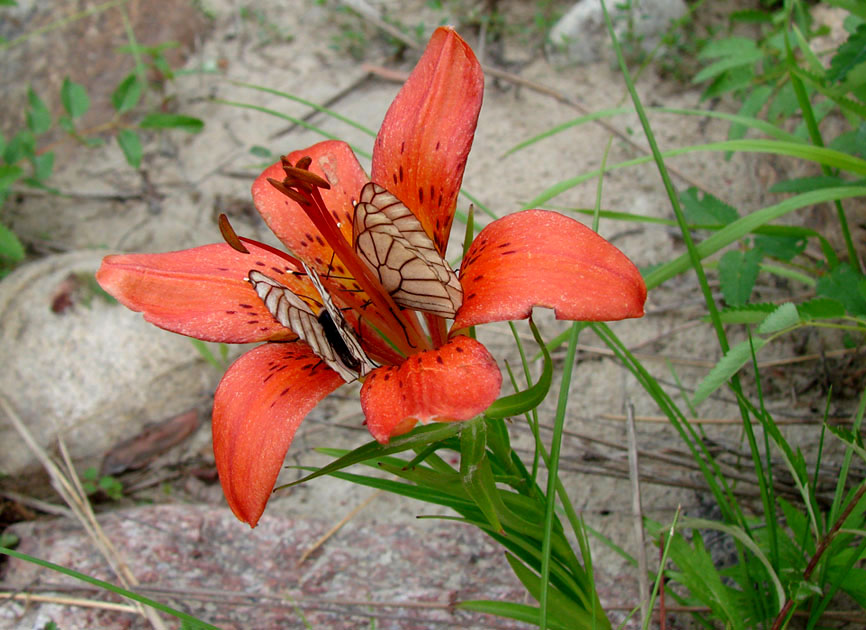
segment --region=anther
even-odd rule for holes
[[[279,191],[294,201],[304,206],[310,205],[311,201],[310,198],[298,191],[285,185],[282,181],[269,177],[267,181]]]
[[[225,214],[220,214],[218,221],[219,228],[222,235],[227,244],[240,253],[249,254],[249,251],[243,244],[231,225],[228,218]]]
[[[309,156],[305,156],[300,158],[294,167],[305,170],[309,170],[309,166],[310,166],[312,162],[312,158]]]
[[[296,167],[284,167],[286,174],[286,178],[295,181],[300,181],[319,188],[330,189],[330,184],[323,178],[307,170]]]

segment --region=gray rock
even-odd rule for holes
[[[600,0],[580,0],[553,26],[548,35],[548,53],[557,63],[588,63],[607,58],[611,47]],[[684,0],[633,0],[631,9],[620,8],[621,3],[608,0],[606,4],[617,36],[621,43],[630,40],[638,44],[641,50],[648,53],[656,47],[673,20],[677,20],[686,13],[687,7]]]
[[[74,459],[85,465],[98,465],[98,460],[113,444],[138,433],[145,424],[187,411],[212,393],[220,373],[205,363],[189,339],[160,330],[144,321],[143,317],[105,298],[96,287],[93,275],[106,251],[80,251],[48,257],[27,264],[0,281],[0,344],[3,368],[0,372],[0,394],[6,398],[42,446],[52,449],[59,435],[63,437]],[[38,464],[4,415],[0,412],[0,470],[7,475],[22,476],[37,469]]]
[[[361,525],[352,521],[299,565],[301,557],[337,520],[268,517],[254,531],[237,521],[227,509],[188,505],[162,505],[119,511],[100,517],[101,525],[141,584],[142,593],[224,629],[331,628],[338,630],[370,628],[416,630],[441,627],[484,628],[526,628],[525,624],[451,609],[455,601],[477,599],[524,602],[524,591],[506,563],[502,550],[474,528],[447,521],[419,529],[403,524]],[[9,529],[21,538],[18,550],[111,582],[113,575],[78,523],[62,519],[57,521],[20,523]],[[64,630],[107,628],[149,629],[147,622],[133,613],[58,605],[16,602],[0,606],[0,629],[40,628],[52,619]],[[45,583],[81,586],[75,580],[29,563],[11,559],[3,582],[31,593]],[[105,593],[88,591],[83,595],[104,601],[118,601]]]

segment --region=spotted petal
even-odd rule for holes
[[[216,391],[213,412],[213,442],[217,468],[224,493],[233,512],[241,520],[255,526],[264,510],[282,466],[287,451],[302,420],[324,397],[344,383],[342,378],[322,363],[305,344],[298,342],[261,345],[241,356],[226,372]]]
[[[294,334],[282,326],[272,317],[245,278],[250,269],[258,269],[279,280],[296,292],[315,296],[312,286],[306,279],[290,273],[295,270],[286,260],[263,248],[248,243],[249,254],[243,254],[223,243],[169,253],[113,255],[105,258],[96,276],[101,287],[131,310],[143,312],[146,320],[166,330],[208,341],[231,343],[249,343],[268,340],[282,340],[294,338]]]
[[[460,281],[464,291],[464,302],[454,322],[453,331],[482,323],[527,318],[534,306],[553,308],[558,319],[593,321],[616,320],[642,316],[646,293],[646,286],[637,268],[624,254],[593,231],[575,220],[557,213],[541,210],[527,210],[498,219],[484,228],[469,248],[460,270]]]
[[[397,196],[419,219],[442,255],[445,251],[466,161],[472,142],[483,97],[483,75],[480,65],[470,47],[449,27],[440,27],[434,33],[422,57],[388,110],[374,146],[371,179]]]
[[[376,440],[384,444],[391,438],[411,430],[417,422],[469,420],[485,410],[496,398],[500,390],[502,377],[494,359],[483,345],[469,337],[457,336],[439,349],[415,354],[398,366],[382,367],[372,372],[365,381],[361,391],[361,402],[368,429]]]

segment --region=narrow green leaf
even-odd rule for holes
[[[751,343],[747,340],[737,344],[730,349],[710,371],[696,389],[692,402],[695,407],[705,400],[736,373],[751,359],[752,353]],[[764,339],[756,336],[752,341],[756,353],[768,342]]]
[[[774,193],[800,193],[819,189],[850,185],[863,185],[865,180],[849,181],[837,176],[821,176],[809,176],[780,181],[769,188],[769,192]]]
[[[118,144],[123,152],[126,159],[129,165],[136,169],[140,166],[142,155],[142,147],[140,139],[137,133],[129,129],[123,129],[118,132],[117,137]]]
[[[790,302],[786,302],[780,306],[763,321],[756,331],[760,334],[771,334],[785,329],[791,327],[800,323],[800,317],[796,306]]]
[[[537,607],[509,602],[486,600],[466,600],[455,603],[455,608],[513,619],[535,626],[539,624],[540,612]],[[593,626],[589,626],[585,628],[568,623],[562,624],[555,620],[548,620],[548,627],[552,630],[592,630]]]
[[[722,323],[729,324],[759,324],[776,308],[776,304],[764,303],[757,304],[746,304],[739,307],[729,307],[718,312]],[[702,321],[709,321],[709,316],[704,316]]]
[[[530,327],[544,357],[543,371],[538,380],[534,385],[523,391],[496,400],[484,413],[487,418],[498,419],[522,414],[535,408],[544,401],[551,386],[553,369],[551,357],[534,323],[530,318]]]
[[[495,509],[493,496],[497,491],[494,479],[486,453],[486,424],[483,418],[477,418],[464,424],[460,437],[461,454],[460,469],[461,482],[469,495],[473,499],[492,529],[504,533]]]
[[[81,84],[72,81],[66,77],[61,88],[61,101],[65,109],[71,118],[75,119],[80,117],[88,111],[90,106],[90,100],[85,87]]]
[[[762,51],[755,49],[741,51],[740,54],[727,56],[713,63],[706,67],[693,77],[692,83],[700,83],[718,76],[725,72],[745,66],[750,66],[762,59],[764,55]]]
[[[26,116],[28,129],[35,135],[39,135],[46,132],[51,128],[52,122],[52,118],[50,112],[45,104],[32,87],[28,87],[28,93],[29,109]]]
[[[143,86],[136,73],[131,73],[122,80],[115,89],[111,97],[113,106],[118,113],[124,113],[134,108],[138,103],[143,92]]]
[[[729,37],[722,39],[714,40],[707,43],[698,55],[698,59],[708,59],[726,57],[739,54],[745,51],[758,51],[755,40],[744,37]]]
[[[4,265],[12,265],[24,259],[25,255],[25,250],[23,245],[14,232],[0,222],[0,262]]]
[[[727,304],[731,306],[740,306],[748,302],[757,278],[762,252],[758,249],[752,249],[744,253],[739,250],[732,250],[725,253],[719,261],[719,275],[722,293]]]
[[[751,91],[738,112],[738,115],[746,117],[753,117],[757,115],[766,104],[772,92],[772,88],[768,86],[759,86]],[[741,123],[732,123],[729,129],[728,135],[728,139],[733,140],[745,137],[749,127]]]
[[[141,129],[160,128],[179,129],[190,133],[198,133],[204,128],[204,122],[200,119],[189,116],[177,114],[156,113],[152,113],[145,116],[138,125]]]

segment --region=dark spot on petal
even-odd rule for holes
[[[405,150],[405,142],[404,140],[401,144],[400,153],[403,154]]]
[[[441,365],[445,364],[444,363],[444,361],[442,357],[441,356],[437,356],[436,359],[437,363]]]
[[[256,265],[261,267],[265,267],[266,265],[265,263],[260,261],[256,261]]]
[[[250,324],[256,324],[260,323],[259,320],[249,320],[245,323]]]
[[[509,255],[517,253],[517,251],[515,250],[511,250],[503,252],[502,253],[501,255]]]
[[[234,314],[237,312],[232,310],[228,310],[224,312],[227,314]]]
[[[276,272],[276,273],[281,274],[283,273],[283,270],[279,268],[273,266],[270,268]]]
[[[418,193],[419,203],[423,203],[424,196],[424,192],[422,187],[419,187],[418,189]]]
[[[391,375],[390,372],[384,374],[383,380],[387,381],[389,380]]]
[[[464,300],[467,301],[474,299],[476,296],[476,292],[475,294],[474,292],[469,294],[464,297]]]
[[[280,396],[284,396],[285,395],[289,392],[291,388],[289,387],[286,388],[280,392]]]
[[[502,248],[506,247],[510,245],[510,242],[506,242],[502,243],[497,246],[498,248]],[[484,244],[486,245],[486,240]]]
[[[438,151],[440,147],[441,141],[437,141],[437,142],[435,146],[434,151]]]
[[[324,239],[320,236],[317,235],[316,239],[317,243],[319,243],[320,246],[324,246],[325,244],[325,243]]]
[[[251,309],[254,307],[252,305],[244,304],[240,304],[238,305],[242,308]]]
[[[394,184],[396,185],[398,182],[397,174],[395,173],[392,174]]]
[[[483,279],[485,275],[481,274],[473,278],[473,282],[477,282]]]
[[[464,352],[464,350],[461,346],[457,345],[455,348],[455,351],[459,353],[460,353]]]

